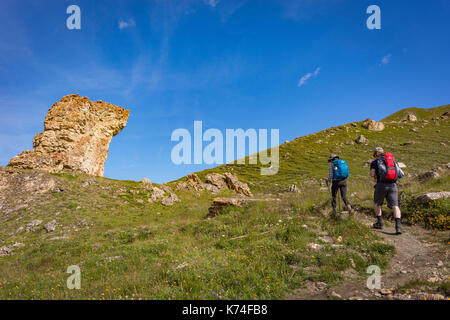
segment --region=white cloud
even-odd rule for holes
[[[390,54],[388,54],[382,58],[380,65],[386,65],[390,63],[392,55]]]
[[[129,19],[128,21],[120,20],[119,23],[119,28],[120,30],[131,27],[134,27],[136,24],[134,19]]]
[[[221,1],[219,0],[205,0],[206,4],[212,7],[212,8],[216,7],[219,2]]]
[[[320,67],[317,67],[314,72],[310,72],[301,77],[301,78],[298,83],[298,87],[300,87],[304,85],[311,77],[315,77],[319,74],[320,70]]]

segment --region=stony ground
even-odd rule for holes
[[[382,275],[381,288],[372,290],[368,289],[366,284],[367,278],[361,277],[348,281],[336,287],[330,288],[324,283],[309,283],[304,287],[297,290],[287,298],[297,300],[334,299],[365,300],[370,299],[389,299],[414,300],[418,299],[447,300],[446,296],[435,287],[449,281],[449,254],[448,249],[449,231],[437,233],[418,226],[404,226],[404,234],[395,236],[395,229],[391,223],[382,230],[373,230],[377,235],[396,248],[396,253],[390,261],[388,267]],[[369,226],[375,221],[362,213],[356,213],[354,218]]]

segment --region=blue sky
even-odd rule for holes
[[[367,118],[380,119],[404,107],[433,107],[450,103],[450,24],[450,3],[446,0],[420,1],[311,0],[283,1],[246,0],[70,1],[59,0],[47,1],[1,0],[0,9],[0,165],[6,165],[10,158],[22,151],[32,149],[33,136],[43,129],[43,122],[48,109],[65,94],[77,93],[94,101],[103,100],[132,110],[127,127],[113,139],[105,169],[105,177],[136,180],[146,177],[155,182],[165,182],[208,167],[204,165],[174,165],[169,154],[176,143],[169,141],[172,131],[179,128],[193,129],[193,120],[202,120],[204,128],[280,129],[280,143],[336,125]],[[81,9],[81,30],[68,30],[66,26],[66,7],[76,3]],[[366,29],[366,7],[376,3],[381,9],[381,30]]]

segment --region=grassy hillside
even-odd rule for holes
[[[407,200],[420,192],[450,190],[450,179],[445,175],[426,183],[419,183],[414,175],[448,162],[448,140],[450,129],[448,120],[441,120],[437,125],[430,119],[449,110],[449,106],[426,110],[418,110],[419,121],[412,123],[387,123],[384,131],[376,132],[361,128],[361,122],[332,128],[283,144],[280,148],[281,165],[278,175],[261,177],[258,165],[227,165],[198,173],[202,180],[208,172],[235,172],[243,182],[248,182],[256,198],[268,198],[272,201],[256,201],[243,208],[231,208],[224,214],[211,219],[205,218],[214,195],[207,192],[176,192],[182,201],[170,207],[148,202],[151,193],[139,182],[114,180],[78,174],[38,174],[44,178],[53,180],[58,188],[41,194],[29,194],[21,187],[37,174],[26,170],[14,170],[17,192],[4,200],[0,217],[0,246],[14,248],[13,253],[0,257],[0,299],[282,299],[292,290],[312,281],[321,281],[332,287],[348,279],[364,277],[367,266],[375,263],[384,269],[395,250],[357,220],[345,216],[337,220],[327,217],[329,197],[319,180],[327,175],[329,153],[337,153],[347,160],[351,169],[350,200],[363,212],[371,209],[372,182],[367,178],[368,168],[363,166],[375,146],[381,146],[394,153],[398,161],[406,163],[409,176],[403,179],[401,186]],[[67,268],[71,265],[81,266],[81,290],[70,290],[66,288]],[[448,219],[448,201],[436,208],[436,214]],[[58,221],[55,232],[47,233],[41,226],[52,220]],[[362,133],[368,140],[368,145],[346,144],[356,139]],[[300,194],[286,193],[287,186],[293,183],[299,185]],[[39,226],[26,228],[34,220],[43,220]],[[404,116],[402,111],[391,116],[395,119]],[[221,196],[233,195],[232,191],[223,191]],[[0,168],[3,175],[9,174],[5,168]],[[413,140],[414,144],[402,145]]]
[[[372,159],[373,148],[380,146],[393,153],[397,161],[405,163],[408,167],[406,171],[410,174],[416,174],[424,171],[437,164],[445,164],[449,161],[450,131],[449,120],[442,120],[436,123],[431,119],[450,111],[450,105],[427,109],[411,108],[402,110],[384,119],[386,127],[383,131],[371,131],[362,127],[364,121],[347,124],[331,128],[282,144],[279,149],[280,157],[280,168],[278,174],[271,176],[260,176],[260,165],[247,165],[229,164],[197,173],[202,178],[209,172],[222,172],[231,171],[237,174],[243,181],[251,183],[254,189],[264,192],[284,192],[289,184],[296,183],[311,179],[320,179],[326,177],[328,173],[328,158],[331,153],[339,154],[341,158],[346,159],[351,171],[351,181],[358,181],[367,180],[368,168],[363,165],[366,161]],[[410,112],[415,113],[420,121],[397,123]],[[360,135],[364,135],[369,141],[365,144],[352,144]]]

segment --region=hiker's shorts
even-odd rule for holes
[[[375,187],[374,196],[374,203],[380,206],[384,204],[384,199],[386,199],[389,207],[392,208],[390,207],[398,206],[398,191],[397,184],[395,183],[377,183]]]

